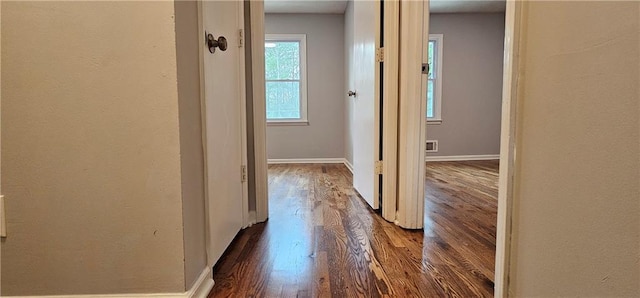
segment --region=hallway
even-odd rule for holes
[[[374,297],[386,295],[400,297],[441,297],[445,296],[476,297],[492,296],[495,236],[497,181],[497,161],[481,162],[429,163],[427,173],[426,227],[424,232],[404,230],[384,220],[370,209],[351,187],[352,175],[343,165],[269,165],[270,219],[266,222],[241,231],[214,270],[215,285],[209,297],[336,297],[357,296]]]

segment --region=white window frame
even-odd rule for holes
[[[307,62],[306,55],[307,51],[306,46],[306,34],[265,34],[265,43],[272,42],[281,42],[294,41],[299,42],[300,72],[300,118],[292,119],[267,119],[267,125],[308,125],[307,98]],[[265,84],[270,81],[265,78]]]
[[[434,113],[434,117],[425,117],[428,124],[438,124],[442,123],[442,77],[443,43],[443,34],[428,34],[428,41],[434,41],[435,41],[436,45],[435,49],[436,51],[435,55],[436,69],[431,71],[435,71],[434,89],[434,108],[433,106]],[[426,44],[426,49],[428,52],[428,42]],[[429,80],[427,75],[427,84]]]

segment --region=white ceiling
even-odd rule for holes
[[[330,13],[339,14],[344,13],[349,0],[264,0],[265,13]],[[430,11],[433,13],[473,13],[504,12],[506,3],[506,0],[430,0]],[[368,1],[366,0],[353,0],[356,1]]]
[[[501,12],[505,12],[506,0],[430,0],[430,12],[435,13],[480,13]]]
[[[341,14],[345,12],[348,2],[347,0],[340,1],[332,0],[264,0],[265,13],[323,13],[327,14],[332,13],[337,14]]]

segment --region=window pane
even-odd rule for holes
[[[430,40],[428,46],[428,62],[430,66],[429,79],[434,79],[435,77],[435,69],[436,71],[435,59],[434,59],[436,54],[435,51],[435,46],[436,42],[432,40]]]
[[[301,119],[300,98],[300,82],[266,82],[266,103],[267,119]]]
[[[427,118],[433,118],[434,116],[434,81],[432,80],[428,80],[427,99]]]
[[[265,64],[266,80],[300,80],[300,45],[298,41],[267,41],[265,44]]]

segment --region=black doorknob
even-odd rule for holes
[[[215,53],[216,49],[217,48],[218,48],[222,51],[226,51],[227,47],[227,41],[225,37],[221,36],[216,40],[212,34],[208,33],[206,37],[207,41],[207,45],[209,49],[210,53]]]

